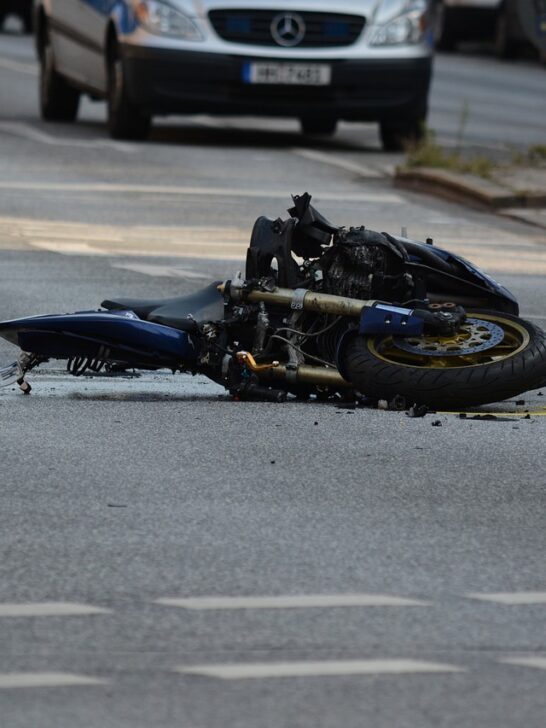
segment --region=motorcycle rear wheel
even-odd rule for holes
[[[343,375],[358,390],[368,396],[390,400],[397,395],[403,396],[408,403],[424,404],[432,408],[457,409],[501,401],[546,384],[546,334],[532,323],[508,314],[489,311],[468,312],[469,318],[490,322],[503,329],[504,337],[500,343],[486,350],[461,356],[434,356],[417,354],[397,348],[392,337],[367,337],[356,335],[348,340],[341,357]],[[444,337],[421,337],[424,351],[447,341]]]

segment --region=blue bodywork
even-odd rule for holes
[[[361,317],[359,333],[365,335],[389,334],[395,336],[419,336],[423,334],[424,326],[424,319],[414,315],[413,310],[392,306],[385,304],[378,304],[372,307],[367,307],[363,309]]]
[[[491,302],[491,308],[508,311],[514,315],[519,315],[519,305],[514,295],[497,281],[465,258],[441,248],[418,241],[400,237],[394,238],[404,244],[408,243],[412,246],[408,253],[409,262],[424,265],[428,265],[427,259],[431,254],[443,262],[459,267],[460,271],[451,273],[454,279],[459,278],[459,284],[462,288],[466,282],[475,287],[480,287],[489,294],[500,299],[503,304],[502,309],[498,302]],[[450,299],[448,292],[446,300]]]
[[[0,336],[26,351],[49,358],[67,359],[74,357],[88,357],[121,362],[136,366],[181,368],[192,363],[197,356],[191,336],[186,332],[159,324],[141,320],[132,311],[101,312],[94,311],[62,315],[39,316],[0,322]]]

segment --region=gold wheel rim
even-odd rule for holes
[[[499,344],[476,354],[446,357],[414,354],[396,347],[392,337],[379,338],[375,337],[369,338],[367,343],[368,349],[374,356],[388,364],[421,369],[455,369],[485,366],[514,357],[526,348],[530,341],[530,335],[526,328],[514,321],[498,316],[468,312],[469,317],[490,321],[501,327],[504,332],[504,338]],[[440,343],[445,344],[448,339],[440,337],[422,337],[432,344]],[[459,335],[449,339],[456,339]]]

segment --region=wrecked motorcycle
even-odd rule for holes
[[[240,399],[282,402],[289,393],[300,398],[361,397],[390,400],[398,397],[434,408],[472,406],[502,400],[540,386],[546,380],[546,335],[531,323],[518,318],[518,305],[511,293],[466,260],[432,244],[361,228],[344,228],[331,224],[311,204],[310,195],[295,196],[287,220],[261,217],[255,223],[247,255],[245,276],[213,284],[189,296],[159,300],[106,299],[101,310],[24,318],[0,323],[0,335],[23,350],[17,363],[0,370],[0,379],[15,376],[23,392],[31,391],[25,375],[35,367],[51,359],[66,360],[70,374],[161,369],[204,374]]]

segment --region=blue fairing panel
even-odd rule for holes
[[[419,241],[407,240],[415,246],[422,247],[427,254],[433,254],[443,261],[459,264],[475,281],[479,285],[483,286],[498,296],[507,300],[517,309],[518,305],[517,301],[513,294],[488,274],[463,257],[443,249],[436,246],[428,245]],[[425,262],[412,253],[409,256],[410,261],[420,263]],[[405,238],[396,238],[403,242]]]
[[[128,310],[113,313],[87,312],[64,315],[53,315],[32,317],[0,323],[0,336],[26,351],[53,358],[70,358],[74,356],[103,356],[108,359],[170,365],[181,364],[195,360],[195,349],[188,333],[169,327],[141,320]]]

